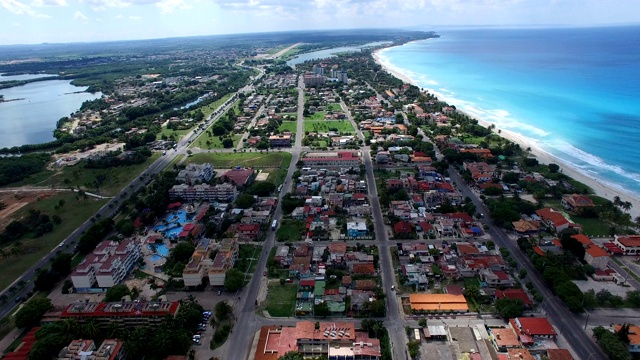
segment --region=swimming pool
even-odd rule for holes
[[[187,221],[187,215],[186,210],[182,209],[172,213],[168,214],[163,221],[166,221],[167,225],[159,225],[154,228],[154,231],[163,233],[165,237],[173,238],[177,238],[180,233],[183,229],[183,227]]]
[[[148,250],[153,250],[154,245],[157,252],[150,256],[150,261],[158,261],[164,258],[168,255],[169,251],[168,247],[164,244],[151,244],[147,245]]]

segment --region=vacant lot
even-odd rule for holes
[[[203,132],[200,137],[196,138],[198,139],[192,143],[189,147],[197,147],[203,149],[220,149],[224,148],[222,141],[219,136],[210,135],[205,132]],[[229,148],[235,148],[238,144],[243,135],[235,134],[230,137],[233,141],[233,145]]]
[[[297,122],[295,121],[283,121],[281,125],[280,125],[278,129],[280,132],[289,131],[289,132],[296,133],[297,126]]]
[[[249,167],[260,166],[269,166],[283,168],[287,168],[291,160],[291,154],[286,152],[241,152],[237,153],[205,153],[195,154],[189,157],[185,162],[201,164],[209,162],[216,168],[228,169],[237,166]]]
[[[53,187],[56,188],[75,188],[79,187],[93,193],[95,193],[105,196],[112,196],[116,194],[121,190],[158,158],[161,156],[160,153],[153,153],[151,157],[144,162],[140,164],[109,168],[107,169],[92,169],[86,168],[82,162],[72,166],[67,166],[53,170],[46,170],[40,173],[32,175],[25,180],[11,185],[13,187],[27,185]],[[99,179],[100,185],[96,186]]]
[[[239,246],[238,257],[234,266],[237,269],[246,273],[253,274],[257,266],[257,260],[260,256],[262,247],[255,245],[241,244]]]
[[[294,314],[297,290],[297,285],[291,284],[280,285],[279,283],[273,283],[268,286],[267,297],[265,303],[265,309],[269,312],[270,316],[277,317],[288,317]]]
[[[304,121],[304,131],[319,132],[337,131],[340,132],[353,132],[354,129],[350,122],[346,120],[333,120],[329,121],[322,120],[318,121]]]
[[[224,96],[220,99],[208,105],[202,107],[194,111],[200,110],[202,111],[205,117],[205,119],[219,107],[230,98],[232,97],[233,93],[231,93]]]
[[[62,192],[28,203],[10,216],[12,220],[19,219],[26,215],[30,209],[37,209],[51,216],[56,215],[60,216],[62,221],[59,225],[55,225],[52,231],[38,238],[33,238],[27,235],[20,239],[21,246],[23,253],[18,255],[0,259],[0,289],[5,289],[20,275],[53,249],[85,221],[95,214],[107,201],[95,199],[90,197],[86,199],[82,197],[76,198],[77,194],[70,192]],[[62,199],[64,205],[58,210],[54,209],[59,206]],[[11,243],[5,245],[11,247]]]
[[[319,112],[315,112],[315,113],[305,117],[304,119],[305,123],[307,121],[324,121],[324,116],[325,118],[326,112],[324,111],[317,111]]]
[[[284,219],[281,224],[277,231],[276,236],[276,241],[286,242],[291,241],[293,242],[300,241],[304,235],[305,231],[305,224],[303,221],[291,219]]]

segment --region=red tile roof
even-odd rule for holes
[[[530,336],[546,336],[551,335],[555,336],[556,332],[550,322],[546,318],[528,317],[520,317],[515,319],[520,323],[520,325],[523,333]]]
[[[532,305],[533,303],[526,293],[523,289],[507,289],[505,290],[496,290],[495,295],[497,299],[507,298],[512,299],[518,299],[522,301],[526,305]]]
[[[405,221],[400,221],[394,225],[394,231],[396,234],[401,233],[411,233],[412,231],[412,224],[409,223]]]
[[[570,350],[564,349],[548,349],[547,351],[547,355],[549,359],[550,360],[575,360],[569,351]]]

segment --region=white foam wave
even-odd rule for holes
[[[557,150],[567,155],[567,158],[572,158],[576,160],[571,162],[577,169],[586,170],[595,174],[600,174],[604,170],[612,172],[627,179],[640,183],[640,174],[627,171],[617,165],[613,165],[608,163],[598,156],[588,153],[578,148],[563,140],[556,140],[545,143],[545,144],[552,148]]]

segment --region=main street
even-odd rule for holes
[[[566,339],[566,343],[570,345],[574,353],[581,359],[588,359],[595,354],[595,359],[603,359],[607,358],[602,350],[583,329],[582,324],[578,323],[577,318],[568,309],[550,290],[538,272],[523,252],[518,248],[516,243],[508,237],[504,230],[497,227],[491,220],[483,220],[484,224],[489,228],[488,232],[495,243],[500,247],[506,248],[517,263],[527,270],[528,275],[527,279],[533,283],[535,287],[545,299],[542,305],[550,322],[558,329],[563,329],[561,336]],[[462,179],[458,172],[450,165],[449,176],[463,196],[471,198],[478,212],[489,215],[489,209],[476,195]]]

